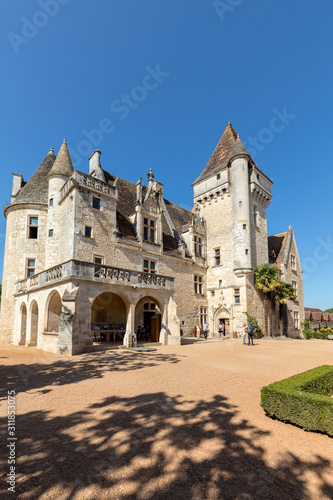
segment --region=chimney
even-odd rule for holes
[[[12,203],[20,190],[23,184],[23,176],[20,174],[13,173],[13,180],[11,198]]]
[[[105,179],[103,171],[101,166],[100,159],[101,152],[100,150],[96,150],[90,155],[89,160],[89,174],[102,181],[105,182]]]

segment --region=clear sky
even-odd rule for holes
[[[231,122],[259,166],[273,181],[273,200],[268,209],[268,234],[278,234],[293,226],[304,271],[305,305],[325,309],[333,306],[332,153],[332,91],[333,3],[329,0],[250,0],[28,0],[2,0],[0,6],[1,60],[1,173],[0,194],[4,204],[10,200],[12,172],[21,173],[27,181],[52,146],[57,154],[64,137],[69,145],[75,168],[87,172],[89,154],[96,148],[101,149],[103,168],[134,183],[152,167],[156,179],[164,184],[165,197],[188,209],[192,208],[192,183],[203,170],[227,124]],[[0,224],[1,264],[3,260],[6,221],[2,218]]]

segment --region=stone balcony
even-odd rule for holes
[[[117,187],[112,186],[94,177],[76,170],[75,170],[70,178],[69,178],[60,191],[60,199],[59,203],[61,203],[64,199],[74,188],[78,186],[84,189],[89,189],[89,190],[98,194],[103,194],[112,198],[113,199],[118,200],[118,194]]]
[[[109,283],[115,285],[123,285],[135,288],[162,289],[170,291],[174,291],[174,278],[165,276],[103,265],[97,265],[93,263],[75,260],[71,260],[15,283],[15,294],[24,293],[57,283],[74,280],[81,280],[102,283]]]

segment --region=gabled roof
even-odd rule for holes
[[[117,180],[118,195],[117,212],[117,221],[119,232],[119,236],[128,239],[136,240],[136,236],[134,230],[130,217],[135,212],[136,200],[136,185],[119,177]],[[164,200],[167,211],[180,237],[182,232],[182,227],[192,221],[193,215],[191,212],[167,200]],[[179,256],[180,252],[177,239],[170,229],[168,224],[164,215],[162,216],[163,244],[163,251],[172,254]],[[104,175],[107,183],[113,185],[116,178],[108,172],[103,170]],[[143,186],[143,193],[145,190],[145,186]]]
[[[68,177],[70,177],[74,171],[67,145],[65,140],[64,140],[59,151],[55,161],[51,170],[48,177],[55,175],[62,175]]]
[[[24,203],[30,203],[47,204],[48,196],[48,186],[47,177],[50,172],[53,165],[55,161],[55,157],[54,152],[52,147],[49,152],[43,160],[37,169],[29,180],[20,190],[11,205],[14,205]]]
[[[271,259],[280,271],[281,269],[281,265],[283,261],[284,252],[285,248],[287,232],[282,233],[268,237],[268,253],[271,263]]]
[[[237,134],[230,122],[229,122],[222,135],[213,153],[204,170],[192,185],[207,178],[226,166],[227,166],[234,148],[237,137]]]

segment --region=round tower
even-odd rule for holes
[[[59,203],[61,196],[61,189],[74,171],[67,145],[65,140],[64,140],[51,170],[47,178],[48,182],[48,209],[47,228],[46,251],[46,260],[45,265],[46,269],[59,264],[60,262],[61,220],[62,209]]]
[[[252,273],[251,241],[250,228],[250,205],[249,182],[249,154],[240,139],[238,134],[230,159],[231,166],[232,201],[233,223],[234,268],[234,272],[238,276],[248,275]]]

